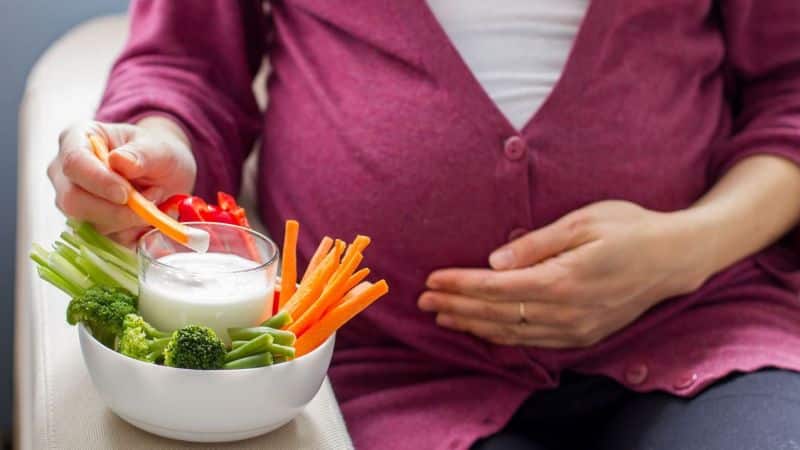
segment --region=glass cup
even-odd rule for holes
[[[138,248],[139,270],[139,310],[144,319],[160,330],[171,331],[190,324],[204,325],[213,329],[226,344],[230,344],[227,328],[257,325],[270,316],[277,270],[278,248],[275,243],[263,235],[250,229],[230,224],[206,222],[186,222],[185,225],[206,231],[210,236],[210,246],[207,253],[198,253],[172,240],[157,230],[151,230],[139,240]]]

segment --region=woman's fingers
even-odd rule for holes
[[[124,204],[127,200],[127,183],[124,178],[108,169],[93,153],[85,136],[78,136],[79,132],[73,132],[62,138],[62,144],[59,151],[59,156],[51,164],[47,171],[52,181],[59,172],[76,185],[96,196],[117,204]]]
[[[562,304],[531,301],[519,302],[502,302],[473,298],[455,294],[431,291],[427,291],[420,296],[418,306],[425,311],[510,324],[517,324],[521,322],[523,312],[525,323],[563,328],[578,327],[592,315],[593,309],[589,307],[578,307],[566,302]],[[522,309],[519,303],[523,303]]]
[[[520,322],[519,306],[508,302],[494,302],[472,298],[455,294],[429,291],[422,294],[417,305],[424,311],[441,313],[469,318],[473,318],[512,324]]]
[[[546,326],[530,324],[509,324],[445,314],[438,314],[435,321],[440,326],[458,331],[465,332],[501,345],[513,345],[540,346],[543,342],[549,347],[561,348],[570,346],[562,331],[555,328]]]
[[[112,150],[109,156],[109,163],[111,168],[129,180],[147,183],[168,176],[176,170],[178,160],[175,152],[153,142],[143,142],[133,141],[125,144]]]
[[[487,269],[445,269],[434,272],[430,275],[426,283],[427,287],[433,290],[447,292],[471,297],[514,302],[527,300],[533,298],[545,302],[558,302],[568,295],[573,295],[569,268],[555,261],[547,261],[536,266],[506,271],[498,271]]]
[[[514,345],[547,348],[576,348],[590,346],[599,340],[592,335],[585,334],[574,329],[527,323],[518,323],[512,324],[448,314],[442,312],[436,316],[436,323],[440,326],[457,331],[466,332],[500,345]]]
[[[586,243],[592,240],[593,223],[594,219],[590,211],[583,208],[565,216],[553,223],[540,229],[528,233],[494,251],[489,258],[490,266],[497,270],[504,270],[515,269],[530,266]]]
[[[62,174],[56,173],[53,178],[56,194],[56,205],[66,216],[94,223],[100,233],[111,233],[138,226],[142,226],[143,222],[126,206],[116,204],[91,194],[80,186],[72,182]]]

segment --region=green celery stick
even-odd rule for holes
[[[288,359],[293,359],[295,356],[295,348],[290,346],[286,346],[272,343],[265,348],[276,357],[281,356]]]
[[[75,297],[81,295],[84,291],[73,285],[45,266],[38,266],[37,269],[39,277],[44,280],[57,287],[71,297]]]
[[[232,340],[250,340],[258,336],[266,333],[272,335],[274,339],[274,343],[282,345],[286,345],[290,346],[294,344],[296,337],[291,331],[274,329],[275,328],[263,327],[251,327],[247,328],[231,328],[227,330]]]
[[[225,357],[225,361],[228,362],[243,358],[249,356],[267,351],[267,346],[272,343],[273,337],[269,334],[265,333],[249,341],[245,344],[227,353]]]
[[[136,253],[129,249],[115,242],[109,238],[101,234],[90,224],[86,222],[79,222],[72,219],[68,219],[67,223],[79,237],[86,241],[93,246],[112,254],[125,261],[124,267],[137,267],[137,262]]]
[[[249,341],[243,340],[234,340],[236,341],[232,341],[231,349],[235,349],[247,343]]]
[[[223,365],[223,369],[233,370],[231,369],[244,369],[261,367],[273,364],[273,357],[271,353],[265,352],[228,362]]]
[[[77,268],[68,260],[59,254],[57,253],[50,253],[49,258],[50,266],[53,270],[55,272],[75,286],[81,289],[82,291],[87,289],[93,285],[93,284],[87,275]]]
[[[55,252],[57,253],[69,261],[76,269],[80,269],[75,262],[79,255],[77,251],[71,246],[60,241],[56,241],[53,245]]]
[[[80,254],[81,258],[87,261],[98,271],[103,273],[106,277],[111,279],[118,285],[132,293],[134,295],[138,295],[138,284],[137,279],[121,269],[112,264],[107,262],[95,254],[87,247],[80,247]],[[93,279],[95,274],[90,274]]]
[[[80,255],[76,259],[75,263],[86,273],[87,273],[91,280],[96,284],[108,287],[115,287],[117,288],[122,287],[115,280],[107,275],[86,258]]]
[[[291,317],[288,312],[284,310],[264,321],[261,325],[265,327],[268,327],[276,329],[281,329],[290,324],[291,322]]]

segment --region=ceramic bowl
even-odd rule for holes
[[[198,442],[220,442],[240,440],[264,434],[282,426],[298,415],[317,393],[327,373],[333,350],[335,335],[310,353],[291,361],[255,369],[205,371],[173,368],[142,362],[117,353],[97,341],[83,325],[79,325],[79,339],[84,360],[94,385],[109,408],[122,419],[137,427],[157,435],[180,440]]]

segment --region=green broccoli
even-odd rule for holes
[[[148,323],[138,314],[129,314],[125,316],[123,323],[123,330],[121,335],[117,342],[117,351],[124,355],[147,362],[155,362],[160,359],[168,342],[170,342],[170,334],[158,330]]]
[[[164,365],[174,367],[192,369],[221,369],[225,361],[226,347],[213,330],[207,327],[196,325],[188,325],[174,332],[164,351]]]
[[[137,312],[136,303],[136,298],[126,290],[101,286],[93,286],[71,300],[67,309],[67,322],[73,326],[80,322],[89,328],[96,339],[108,347],[113,348],[116,340],[122,333],[125,315]]]

